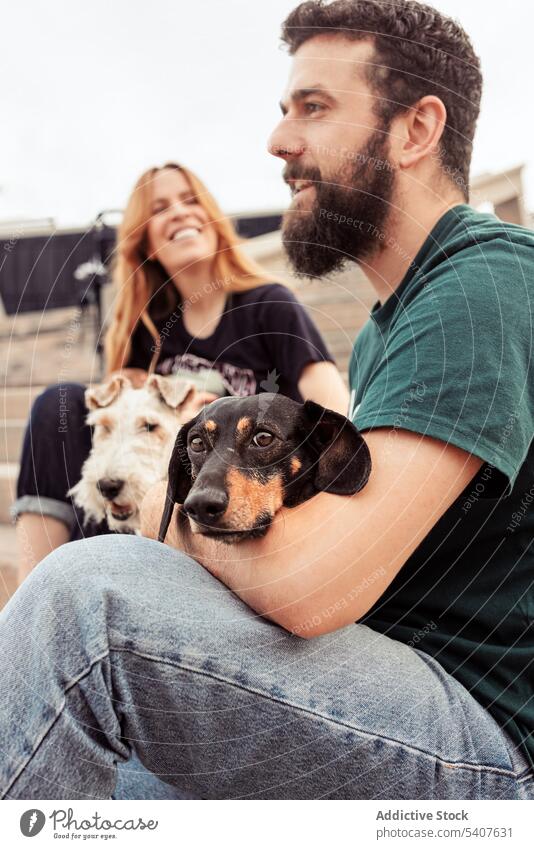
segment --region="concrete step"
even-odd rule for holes
[[[19,339],[46,333],[61,333],[70,322],[79,322],[80,316],[80,311],[78,307],[66,307],[62,308],[24,312],[20,312],[15,315],[0,317],[0,338],[6,338],[12,345]]]
[[[0,431],[0,463],[15,463],[19,461],[23,438],[26,425],[26,419],[10,419],[3,421]]]
[[[15,591],[17,586],[17,556],[16,533],[15,528],[11,525],[0,524],[0,610],[4,606]]]
[[[376,295],[373,291],[357,286],[328,286],[311,284],[305,289],[300,289],[295,292],[301,302],[310,307],[320,307],[324,304],[344,304],[346,307],[364,305],[371,308],[377,299]]]
[[[4,462],[0,464],[0,523],[9,524],[11,520],[9,512],[9,507],[15,499],[17,475],[18,473],[18,463],[8,463]]]

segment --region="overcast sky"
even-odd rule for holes
[[[86,224],[103,208],[122,207],[135,180],[144,168],[175,158],[197,171],[228,212],[286,206],[288,193],[280,178],[282,164],[266,153],[266,138],[279,116],[278,104],[291,61],[279,44],[280,23],[297,2],[289,0],[83,0],[20,0],[2,4],[0,175],[0,218],[52,217],[61,225]],[[458,19],[468,31],[481,58],[486,84],[475,146],[473,173],[499,170],[524,162],[528,207],[534,210],[534,113],[530,92],[534,79],[534,9],[521,0],[435,0],[435,6]]]

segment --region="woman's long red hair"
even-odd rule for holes
[[[218,237],[217,249],[213,259],[213,284],[223,286],[230,291],[240,291],[256,287],[272,280],[240,247],[241,242],[230,219],[226,217],[213,197],[199,178],[188,169],[175,163],[167,163],[160,168],[154,167],[143,173],[135,185],[125,210],[118,234],[113,277],[117,290],[113,317],[105,337],[106,368],[108,373],[123,368],[130,357],[132,335],[139,321],[143,322],[154,339],[154,355],[151,363],[146,366],[150,372],[155,368],[159,355],[160,339],[153,318],[168,316],[179,304],[179,295],[160,263],[147,257],[147,227],[151,214],[151,184],[156,172],[166,169],[175,169],[181,172],[190,184],[193,195],[197,197]],[[149,305],[153,316],[149,315]]]

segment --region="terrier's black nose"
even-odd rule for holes
[[[224,513],[228,505],[228,496],[224,491],[209,489],[207,490],[193,491],[187,497],[183,505],[183,510],[190,518],[199,523],[210,525],[217,521]]]
[[[120,492],[124,486],[124,482],[123,480],[103,478],[97,481],[97,488],[105,499],[112,501]]]

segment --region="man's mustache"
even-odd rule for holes
[[[318,184],[322,183],[321,171],[317,168],[305,168],[295,163],[286,164],[282,174],[283,180],[288,184],[297,180],[308,181]]]

